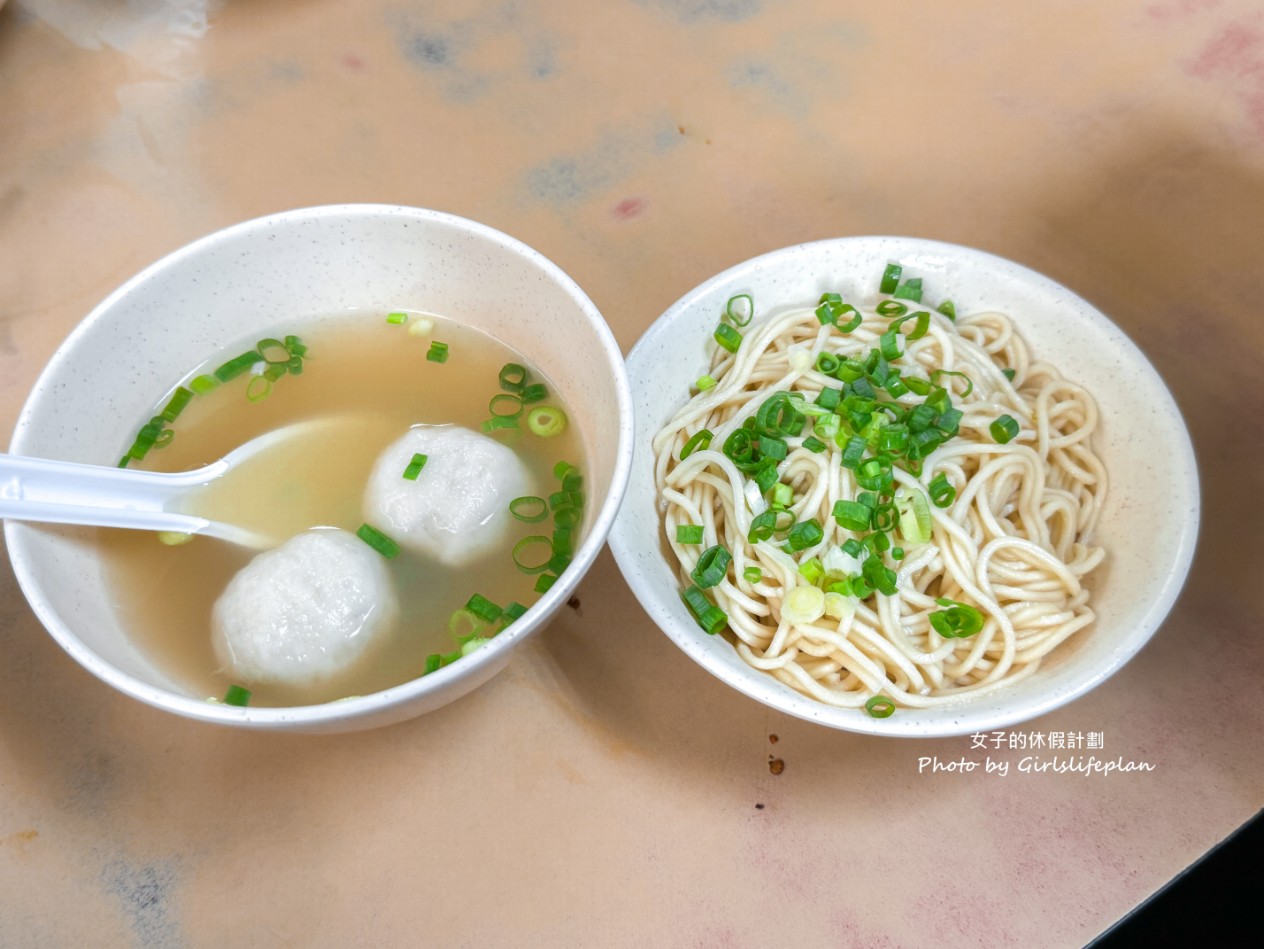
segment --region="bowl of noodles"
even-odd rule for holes
[[[843,730],[906,737],[950,736],[1009,726],[1049,712],[1104,682],[1144,645],[1174,604],[1193,556],[1199,513],[1197,473],[1190,439],[1174,400],[1145,356],[1108,318],[1069,290],[1018,264],[970,248],[913,238],[858,236],[792,246],[741,263],[689,291],[653,324],[627,357],[637,416],[637,458],[610,544],[623,574],[653,620],[695,661],[740,692],[789,714]]]

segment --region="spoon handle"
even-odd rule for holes
[[[0,518],[32,521],[194,533],[219,533],[206,518],[173,510],[174,502],[192,489],[217,477],[225,466],[223,461],[199,470],[173,474],[99,466],[37,458],[0,454]]]

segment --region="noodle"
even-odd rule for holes
[[[840,556],[840,545],[874,532],[845,529],[834,516],[836,502],[864,501],[856,470],[841,463],[848,437],[861,434],[844,419],[841,434],[808,442],[825,413],[814,402],[826,387],[852,392],[819,358],[822,353],[871,363],[893,320],[861,306],[862,321],[849,333],[819,319],[815,308],[781,310],[749,325],[735,354],[717,346],[708,372],[716,385],[697,393],[654,438],[655,473],[668,543],[687,588],[703,551],[721,545],[733,558],[723,577],[703,591],[726,616],[728,636],[745,662],[824,704],[860,709],[875,695],[887,696],[899,707],[924,708],[1006,687],[1034,673],[1044,658],[1095,619],[1083,581],[1105,556],[1091,541],[1107,487],[1106,470],[1090,444],[1099,416],[1091,395],[1046,364],[1034,362],[1006,315],[987,311],[952,320],[935,311],[920,338],[911,317],[896,326],[903,352],[888,367],[919,383],[920,393],[876,394],[897,419],[922,402],[926,390],[941,385],[960,416],[958,429],[917,462],[898,457],[876,504],[927,493],[940,474],[956,493],[944,507],[931,503],[929,540],[887,523],[887,539],[903,551],[869,545],[863,553],[894,573],[890,596],[858,582],[860,559]],[[766,539],[751,539],[752,521],[770,508],[770,496],[721,447],[743,427],[760,434],[755,418],[773,393],[792,393],[790,403],[808,416],[800,433],[779,432],[787,453],[775,462],[782,500],[779,528],[815,520],[824,531],[819,540],[795,551],[783,528]],[[837,596],[804,616],[786,603],[793,590],[839,582],[836,591],[858,586],[860,595]],[[973,631],[944,634],[936,628],[950,612],[982,618]],[[989,427],[1003,415],[1012,418],[1020,431],[1002,444]],[[678,525],[702,525],[702,545],[677,542]],[[713,438],[679,460],[686,441],[705,428]],[[867,458],[875,456],[875,429],[869,431]],[[819,593],[796,597],[819,604]]]

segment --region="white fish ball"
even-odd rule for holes
[[[364,501],[364,519],[407,549],[418,551],[445,565],[457,567],[468,565],[503,545],[512,520],[507,507],[514,498],[530,494],[532,481],[528,469],[512,450],[487,436],[455,425],[417,425],[381,453],[371,474]],[[403,473],[417,452],[428,458],[415,482],[404,478]]]
[[[389,628],[397,613],[397,602],[383,557],[360,539],[344,530],[318,529],[296,535],[281,546],[257,555],[235,575],[212,608],[213,647],[220,662],[237,678],[248,683],[302,685],[329,679],[362,659]]]

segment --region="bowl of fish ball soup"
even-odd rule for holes
[[[492,228],[448,214],[400,206],[342,205],[293,210],[239,224],[192,242],[133,277],[92,311],[53,355],[19,415],[9,454],[150,472],[199,472],[191,489],[170,504],[182,529],[163,531],[5,521],[5,539],[19,584],[44,626],[71,656],[103,681],[145,703],[192,719],[249,728],[330,733],[388,724],[435,709],[484,684],[571,595],[604,543],[625,489],[633,449],[631,400],[620,350],[601,315],[576,284],[541,254]]]

